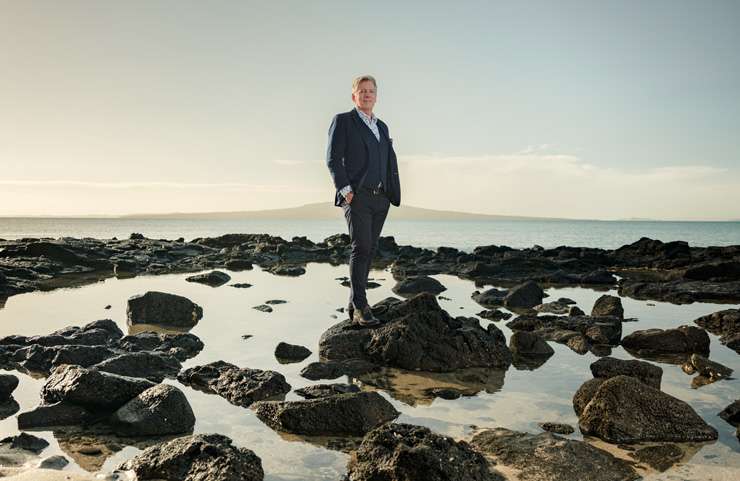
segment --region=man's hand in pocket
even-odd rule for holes
[[[345,197],[347,204],[351,204],[352,200],[353,200],[354,194],[353,192],[349,192]]]

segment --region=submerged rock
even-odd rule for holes
[[[663,472],[667,470],[682,459],[684,455],[684,451],[678,446],[674,444],[662,444],[664,445],[648,446],[639,448],[629,455],[638,461],[642,462],[659,471]]]
[[[568,435],[574,433],[575,429],[571,425],[567,424],[550,422],[543,422],[538,425],[545,431],[553,433],[560,434]]]
[[[338,378],[345,375],[352,376],[357,376],[377,370],[378,366],[368,361],[360,359],[350,359],[345,361],[323,361],[310,363],[300,373],[302,377],[311,380],[319,380],[324,379],[329,380]]]
[[[396,367],[404,369],[443,372],[469,367],[486,367],[507,368],[511,362],[511,354],[506,346],[503,333],[492,324],[483,330],[476,318],[453,317],[440,308],[434,295],[424,293],[402,302],[395,300],[385,300],[373,307],[373,313],[386,323],[376,328],[359,328],[349,320],[337,324],[322,334],[319,345],[321,359],[341,361],[352,359],[362,359],[380,366]]]
[[[734,370],[719,363],[710,360],[705,357],[698,354],[692,354],[687,361],[683,364],[682,369],[686,374],[699,374],[691,383],[697,387],[712,383],[716,381],[730,377]]]
[[[333,384],[321,384],[304,387],[306,388],[296,389],[294,392],[305,399],[313,399],[326,397],[335,395],[360,392],[360,388],[358,386],[350,384],[335,383]]]
[[[473,450],[468,443],[434,433],[425,427],[403,424],[390,423],[379,427],[366,435],[359,448],[353,455],[348,466],[348,481],[379,481],[383,480],[424,481],[503,481],[503,477],[491,469],[485,457]]]
[[[602,382],[580,415],[579,424],[582,431],[586,434],[591,434],[611,443],[632,443],[648,441],[689,442],[696,441],[707,441],[717,439],[717,431],[706,423],[688,404],[641,382],[635,378],[627,376],[616,376]]]
[[[231,439],[219,434],[200,434],[179,438],[151,447],[119,466],[119,469],[133,471],[139,480],[192,481],[263,481],[264,473],[260,458],[247,448],[233,446]]]
[[[530,481],[632,481],[640,477],[627,462],[582,441],[568,439],[549,433],[543,433],[535,435],[501,428],[495,428],[476,434],[470,442],[478,450],[491,456],[498,464],[520,470],[519,477]]]
[[[223,272],[219,271],[212,271],[210,272],[186,277],[186,281],[190,282],[194,282],[204,284],[213,287],[218,287],[230,281],[231,277],[227,274]]]
[[[128,436],[158,436],[191,432],[195,423],[195,417],[191,407],[184,393],[179,389],[170,385],[160,384],[144,391],[117,410],[111,417],[110,421],[117,434]]]
[[[275,430],[297,434],[310,435],[337,435],[362,436],[373,428],[396,418],[400,413],[376,391],[355,393],[341,394],[302,401],[263,401],[255,404],[254,409],[258,417],[269,426]]]
[[[201,307],[185,297],[172,294],[154,291],[150,291],[142,295],[137,295],[130,298],[127,305],[127,319],[130,324],[136,324],[140,323],[169,325],[183,327],[194,327],[204,314]]]
[[[478,313],[476,315],[485,319],[494,321],[507,320],[511,318],[513,314],[496,309],[492,310],[485,310]]]
[[[182,371],[177,378],[180,382],[203,391],[220,395],[234,405],[246,407],[257,401],[280,396],[290,392],[291,388],[282,374],[272,371],[264,371],[257,369],[241,368],[223,361],[217,361],[206,365],[193,367]]]

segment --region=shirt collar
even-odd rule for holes
[[[358,109],[360,108],[355,107],[355,109],[361,117],[361,118],[367,122],[373,123],[377,122],[377,117],[376,117],[373,112],[372,117],[371,117],[366,114],[360,110]]]

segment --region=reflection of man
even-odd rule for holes
[[[352,97],[355,108],[348,112],[337,114],[330,125],[327,155],[327,163],[336,188],[335,205],[343,208],[351,240],[350,272],[351,288],[348,310],[351,320],[363,326],[371,326],[379,324],[369,307],[365,291],[372,259],[377,249],[378,240],[391,203],[398,207],[400,203],[400,184],[396,157],[386,124],[375,117],[372,111],[376,102],[377,84],[373,76],[365,75],[353,80]]]

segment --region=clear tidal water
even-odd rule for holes
[[[110,279],[86,286],[12,296],[0,312],[0,337],[11,334],[40,335],[68,325],[81,325],[97,319],[112,318],[126,333],[126,302],[129,297],[152,289],[186,296],[203,307],[205,316],[191,332],[200,337],[206,346],[198,356],[184,363],[186,367],[222,360],[244,367],[275,370],[283,374],[294,389],[322,382],[353,382],[348,378],[314,382],[301,378],[298,372],[309,363],[317,360],[318,340],[322,332],[343,318],[335,309],[346,304],[348,292],[335,278],[347,275],[347,267],[311,263],[303,277],[276,277],[257,268],[251,271],[231,272],[232,282],[250,282],[254,287],[241,289],[224,286],[213,288],[185,281],[186,274]],[[537,422],[556,421],[578,426],[571,400],[579,385],[592,377],[588,366],[597,359],[593,354],[579,355],[560,344],[550,343],[556,353],[542,366],[530,372],[510,367],[505,373],[493,372],[485,389],[474,396],[454,400],[428,399],[420,391],[441,381],[420,373],[396,376],[388,381],[390,388],[379,391],[402,413],[398,421],[427,426],[437,432],[463,438],[471,434],[473,425],[483,428],[499,426],[536,433],[540,432]],[[219,432],[232,438],[237,445],[250,448],[262,459],[267,481],[336,481],[344,474],[349,455],[322,447],[319,442],[277,433],[263,424],[250,409],[233,406],[220,396],[203,393],[168,379],[186,393],[197,418],[195,433]],[[662,390],[688,403],[719,432],[719,441],[690,446],[682,465],[660,476],[649,474],[647,479],[708,479],[702,474],[720,468],[726,477],[713,479],[737,479],[740,472],[740,451],[734,428],[716,415],[740,395],[740,380],[725,380],[693,390],[690,377],[674,364],[659,364],[664,370]],[[118,452],[105,447],[93,435],[71,443],[56,432],[34,432],[52,443],[41,455],[63,454],[73,461],[67,470],[110,471],[140,450],[122,443]],[[624,322],[624,336],[637,329],[675,327],[712,312],[737,306],[708,304],[675,305],[622,298],[626,318],[638,318],[637,322]],[[474,283],[446,275],[433,276],[448,288],[439,304],[453,315],[473,316],[483,309],[471,300]],[[15,372],[22,381],[14,396],[24,412],[37,406],[43,381]],[[282,365],[274,359],[274,347],[281,341],[304,345],[315,353],[301,363]],[[549,300],[570,296],[587,313],[602,292],[579,288],[548,289]],[[370,274],[382,287],[367,291],[371,304],[391,295],[395,282],[389,272],[374,271]],[[740,357],[711,336],[711,358],[740,372]],[[0,422],[0,438],[17,432],[16,417],[12,416]],[[264,313],[251,308],[270,299],[285,299],[288,303],[273,306],[273,313]],[[628,360],[632,357],[619,346],[611,355]],[[499,321],[507,339],[512,333]],[[569,437],[583,439],[578,431]],[[286,399],[299,399],[293,392]],[[254,336],[246,340],[241,337],[246,334]]]
[[[719,246],[740,244],[740,222],[586,221],[514,221],[506,220],[484,221],[426,221],[394,220],[392,208],[383,230],[383,235],[393,235],[399,244],[430,248],[449,246],[468,251],[479,245],[505,245],[517,248],[530,247],[536,244],[548,248],[563,245],[585,247],[616,248],[636,241],[644,236],[664,241],[685,240],[692,246]],[[286,220],[276,221],[120,219],[70,218],[0,218],[0,239],[14,239],[24,237],[64,237],[126,238],[134,231],[151,238],[176,239],[180,237],[190,240],[197,237],[216,236],[228,233],[267,233],[289,239],[295,236],[305,236],[316,242],[334,234],[348,232],[341,211],[337,209],[337,220],[317,221]]]

